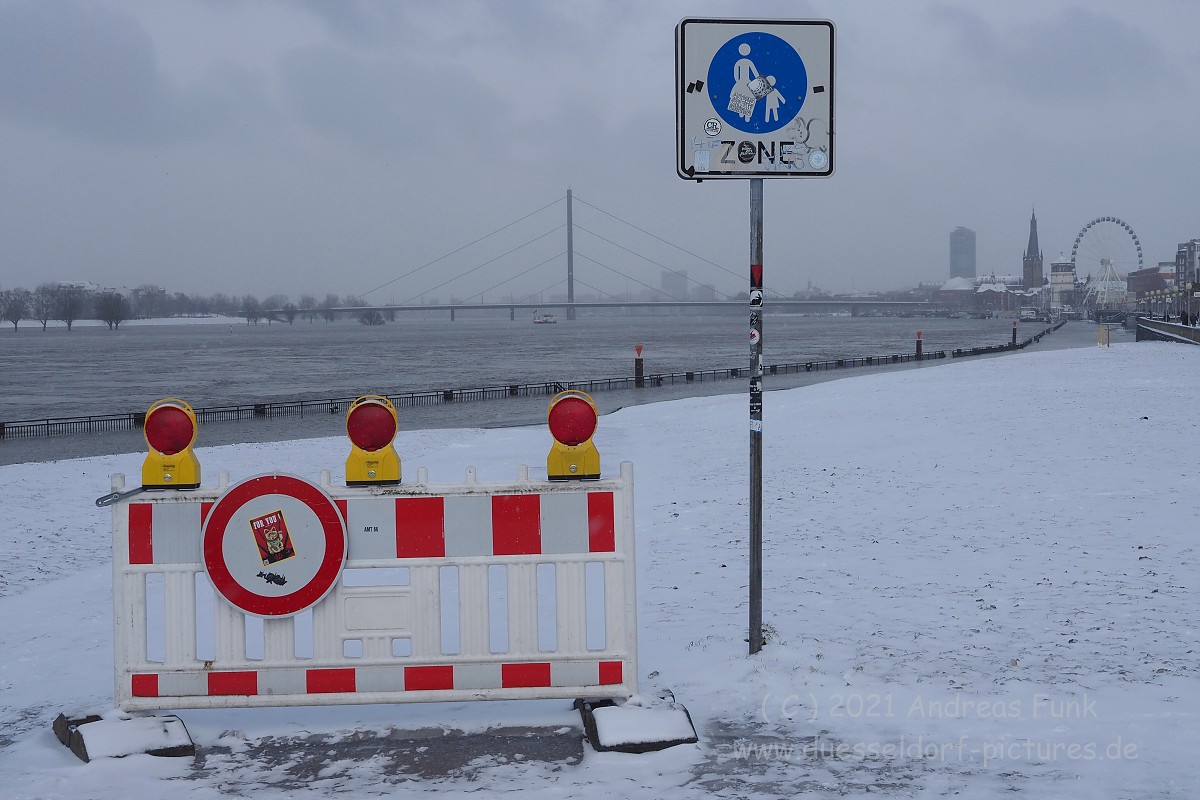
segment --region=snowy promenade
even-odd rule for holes
[[[746,656],[747,412],[743,395],[695,398],[629,408],[602,418],[597,439],[606,473],[624,459],[635,463],[639,570],[640,677],[645,695],[668,687],[692,712],[702,743],[642,756],[540,748],[536,740],[433,773],[415,766],[411,750],[364,746],[358,730],[378,745],[390,730],[433,727],[475,732],[497,727],[562,726],[561,741],[578,742],[578,719],[567,703],[552,702],[180,712],[203,754],[196,765],[146,757],[81,764],[53,738],[49,725],[56,713],[112,705],[109,516],[92,505],[114,471],[137,479],[141,454],[0,467],[0,552],[0,783],[5,798],[143,798],[487,796],[520,791],[523,798],[891,797],[1188,798],[1200,797],[1200,566],[1196,399],[1200,394],[1200,348],[1162,343],[1034,352],[856,377],[767,394],[765,405],[765,618],[771,629],[762,654]],[[472,463],[483,481],[513,478],[518,464],[544,465],[549,435],[542,427],[402,432],[396,442],[408,476],[427,466],[434,482],[458,481]],[[322,468],[340,472],[348,446],[340,438],[200,448],[206,483],[226,469],[234,481],[276,468],[312,479]]]

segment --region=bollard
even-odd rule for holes
[[[1015,347],[1017,343],[1017,330],[1018,324],[1016,320],[1013,320],[1012,325],[1011,346]]]
[[[923,352],[922,331],[916,331],[916,360],[923,360]]]
[[[642,356],[643,345],[637,344],[635,347],[635,352],[634,375],[636,388],[644,388],[644,366]]]

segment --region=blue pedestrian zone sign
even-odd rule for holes
[[[732,37],[718,50],[711,60],[705,89],[718,116],[736,130],[757,135],[772,133],[787,125],[798,113],[807,93],[807,74],[803,61],[792,46],[782,39],[769,33],[751,32]]]
[[[833,25],[826,21],[780,21],[685,19],[676,28],[677,100],[677,173],[686,180],[762,177],[827,177],[833,170]]]

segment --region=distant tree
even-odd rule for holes
[[[210,314],[212,310],[212,303],[210,299],[197,294],[189,295],[189,307],[193,314],[206,316]]]
[[[41,323],[43,333],[47,328],[48,321],[54,317],[56,287],[51,284],[42,284],[33,291],[29,310],[33,319]]]
[[[274,294],[269,296],[262,301],[262,308],[263,316],[267,319],[268,323],[279,318],[283,308],[288,302],[288,295],[280,294]]]
[[[119,329],[119,325],[132,316],[132,307],[128,299],[120,293],[114,292],[104,292],[96,296],[94,305],[96,318],[108,325],[109,330]]]
[[[168,312],[168,306],[169,298],[164,288],[149,284],[145,284],[133,290],[132,299],[133,311],[138,318],[150,318],[166,316]]]
[[[67,327],[68,331],[72,330],[74,322],[84,316],[87,303],[87,297],[81,288],[69,287],[62,287],[56,292],[54,318],[64,322]]]
[[[171,309],[174,314],[180,316],[193,316],[195,312],[192,298],[183,292],[177,292],[172,296]]]
[[[365,305],[365,300],[357,295],[348,294],[343,298],[342,305],[347,308],[360,307]]]
[[[227,314],[233,311],[237,308],[237,301],[222,293],[216,293],[210,298],[211,310],[217,313]]]
[[[307,318],[311,325],[318,315],[317,309],[318,305],[316,298],[311,295],[301,295],[299,302],[299,307],[302,312]]]
[[[383,316],[378,310],[372,309],[362,313],[359,318],[361,324],[372,326],[386,324]]]
[[[336,308],[340,305],[337,295],[331,294],[327,294],[325,298],[320,305],[321,311],[321,315],[327,323],[331,323],[336,317],[336,313],[332,310]]]
[[[294,321],[298,313],[298,307],[289,301],[282,306],[282,313],[284,318],[288,323],[290,325],[294,324]]]
[[[0,309],[4,319],[12,323],[16,332],[20,319],[28,318],[32,295],[27,289],[13,289],[3,292],[0,298]]]
[[[242,305],[242,314],[246,319],[248,325],[252,323],[258,325],[262,315],[262,309],[260,301],[252,295],[247,295],[243,298]]]

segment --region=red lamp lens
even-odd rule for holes
[[[578,397],[565,397],[554,404],[549,412],[548,423],[552,436],[560,443],[570,446],[576,446],[589,439],[595,432],[597,425],[596,412],[588,402]]]
[[[144,429],[147,441],[153,449],[165,455],[174,455],[186,449],[192,441],[195,431],[192,419],[184,410],[176,406],[166,405],[157,408],[146,418]]]
[[[396,421],[390,410],[377,403],[364,403],[355,407],[350,413],[347,420],[347,433],[352,442],[361,449],[370,452],[376,451],[386,446],[392,441],[397,431]]]

